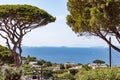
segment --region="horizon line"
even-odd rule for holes
[[[69,48],[108,48],[110,46],[21,46],[24,47],[53,47],[60,48],[58,47]]]

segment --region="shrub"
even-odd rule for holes
[[[92,67],[88,66],[88,64],[84,65],[83,64],[83,68],[88,71],[92,69]]]
[[[70,69],[69,72],[70,70],[70,74],[74,75],[79,71],[76,69]]]
[[[76,75],[76,80],[120,80],[120,69],[115,67],[111,68],[102,69],[88,70],[90,71],[83,70],[79,71]]]
[[[1,74],[0,76],[0,80],[3,80],[3,78]]]
[[[62,73],[64,74],[60,77],[63,79],[60,80],[64,79],[62,80],[75,80],[74,76],[72,74],[66,73]]]
[[[5,80],[20,80],[20,79],[22,75],[22,70],[17,70],[13,68],[8,68],[4,70],[4,75],[3,73],[4,79]]]
[[[23,71],[25,75],[30,75],[34,73],[32,72],[33,70],[30,65],[28,65],[24,64],[23,66],[22,64]]]

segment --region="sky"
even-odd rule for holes
[[[66,16],[70,13],[67,10],[67,5],[66,7],[67,0],[1,0],[0,2],[1,6],[3,4],[26,4],[36,6],[46,11],[52,15],[52,16],[56,17],[56,21],[52,23],[47,24],[46,26],[40,27],[36,29],[33,30],[24,36],[22,43],[22,46],[46,46],[59,47],[63,46],[70,47],[107,47],[108,45],[101,39],[97,37],[87,36],[79,36],[78,38],[77,34],[74,33],[71,29],[66,23]],[[3,40],[0,36],[0,44],[5,45],[5,40]],[[120,45],[114,40],[116,39],[112,38],[112,43],[113,43],[118,46]]]

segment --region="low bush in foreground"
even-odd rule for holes
[[[0,74],[0,80],[3,80],[3,78]]]
[[[14,68],[7,68],[9,69],[5,69],[4,72],[3,76],[4,80],[21,80],[22,72],[22,70],[18,70]]]
[[[115,67],[112,68],[100,69],[88,70],[90,71],[84,70],[80,70],[76,75],[76,80],[120,80],[120,69]]]

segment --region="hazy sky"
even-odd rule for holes
[[[69,26],[66,25],[66,16],[69,12],[67,10],[67,5],[66,7],[67,0],[1,0],[0,2],[1,6],[3,4],[26,4],[36,6],[47,11],[49,13],[57,18],[58,19],[54,22],[47,25],[43,27],[38,27],[40,28],[35,29],[29,33],[25,36],[24,36],[22,44],[24,46],[60,46],[77,47],[90,47],[103,46],[107,46],[107,44],[102,40],[96,37],[88,37],[82,36],[84,37],[79,37],[71,30]],[[0,39],[0,44],[5,45],[5,41],[1,38]],[[112,38],[112,42],[117,45],[120,45],[113,39]]]

